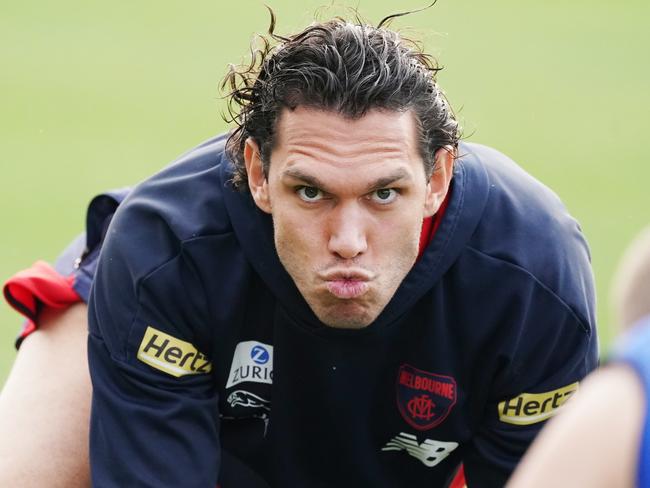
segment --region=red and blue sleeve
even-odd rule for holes
[[[118,206],[128,193],[130,189],[121,189],[99,195],[92,200],[88,208],[86,219],[86,231],[73,240],[64,250],[53,266],[43,261],[37,261],[30,267],[15,274],[4,283],[3,290],[4,296],[10,306],[25,317],[25,321],[16,341],[17,349],[27,336],[35,331],[38,327],[40,313],[46,308],[63,309],[81,301],[87,302],[100,250],[107,227]]]
[[[62,309],[83,300],[74,288],[74,275],[64,276],[49,264],[43,261],[38,261],[29,268],[17,273],[6,282],[3,288],[5,299],[15,310],[25,316],[26,320],[16,340],[16,348],[30,334],[36,330],[40,311],[46,307]]]

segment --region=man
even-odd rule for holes
[[[617,313],[618,323],[629,329],[618,342],[608,364],[586,380],[580,393],[540,436],[524,459],[509,485],[513,487],[581,486],[598,487],[650,487],[650,409],[648,401],[650,390],[650,227],[640,234],[627,251],[617,273],[614,290],[614,303]]]
[[[577,388],[578,381],[597,364],[592,279],[587,248],[578,227],[554,195],[500,153],[481,146],[458,143],[459,127],[434,78],[437,67],[417,47],[392,31],[338,20],[315,24],[291,37],[270,36],[281,43],[258,52],[249,68],[228,75],[236,127],[229,135],[211,139],[136,188],[120,205],[108,228],[95,275],[96,237],[92,237],[76,275],[95,276],[89,302],[89,363],[93,386],[90,451],[93,483],[99,486],[325,486],[443,486],[453,478],[462,462],[469,486],[502,486],[537,431]],[[104,229],[121,197],[106,196],[90,210],[91,228]]]

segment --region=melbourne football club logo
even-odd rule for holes
[[[406,422],[418,430],[425,430],[437,426],[447,417],[457,400],[457,389],[456,382],[453,377],[435,374],[421,370],[405,364],[401,366],[398,372],[397,389],[397,402],[399,410]]]

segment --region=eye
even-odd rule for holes
[[[370,195],[370,199],[374,202],[383,205],[391,203],[396,199],[398,195],[398,191],[393,188],[385,188],[374,191]]]
[[[298,195],[303,201],[308,202],[315,202],[320,201],[323,197],[323,192],[319,189],[315,187],[307,186],[299,186],[296,191]]]

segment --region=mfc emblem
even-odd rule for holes
[[[405,420],[413,427],[419,430],[425,430],[436,426],[444,420],[456,403],[457,397],[457,389],[455,379],[449,376],[435,374],[420,370],[404,363],[399,369],[397,385],[397,402],[399,410]]]

